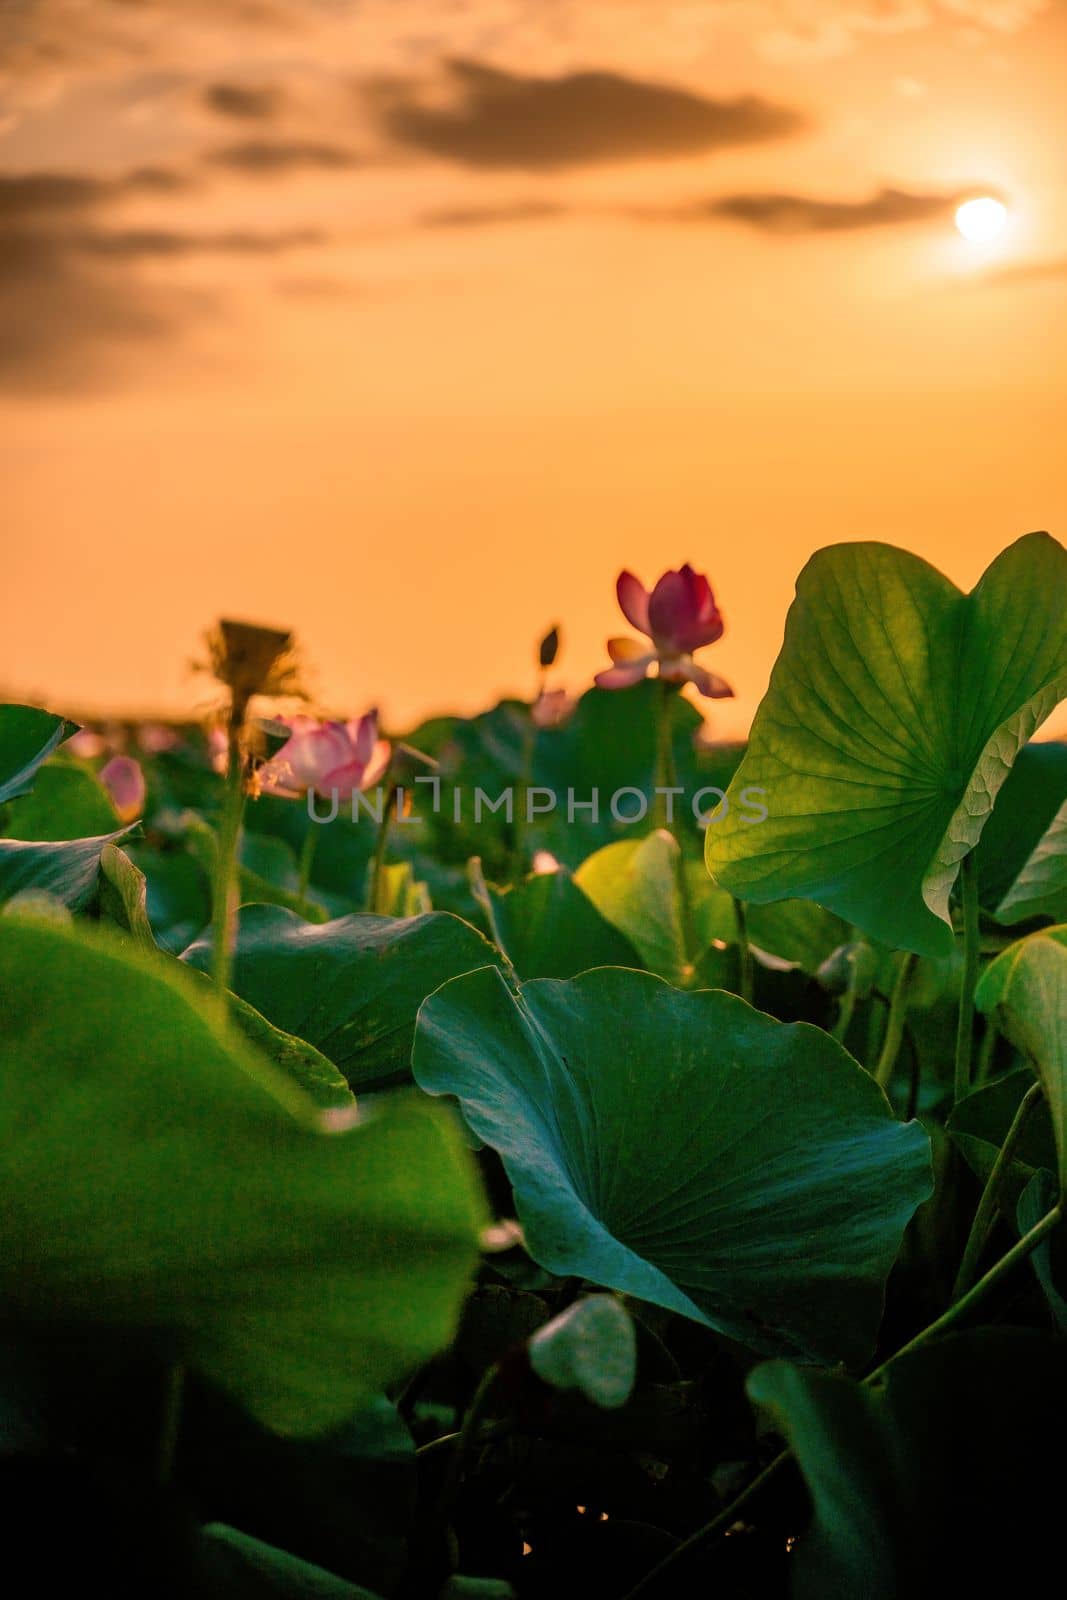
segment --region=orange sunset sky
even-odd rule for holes
[[[967,588],[1004,543],[1042,526],[1067,541],[1067,6],[1035,0],[35,0],[0,0],[0,689],[80,711],[188,710],[210,692],[188,669],[205,626],[220,612],[294,627],[321,707],[348,714],[378,701],[393,727],[433,710],[482,708],[502,691],[532,693],[536,639],[555,620],[565,635],[555,681],[579,690],[606,661],[604,638],[619,629],[612,584],[624,564],[647,580],[687,559],[711,577],[728,629],[703,660],[734,683],[738,698],[709,707],[714,730],[743,734],[766,684],[799,567],[817,546],[851,538],[887,539],[927,556]],[[993,243],[966,243],[953,226],[957,203],[975,193],[1002,197],[1009,224]]]

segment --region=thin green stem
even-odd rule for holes
[[[976,1210],[951,1297],[953,1303],[968,1291],[975,1278],[979,1260],[1000,1207],[1005,1183],[1014,1154],[1031,1113],[1043,1095],[1043,1085],[1036,1081],[1021,1099],[1013,1120],[987,1179]]]
[[[901,1359],[947,1331],[977,1306],[1014,1268],[1034,1251],[1062,1220],[1062,1200],[1010,1250],[964,1295],[942,1315],[862,1380],[865,1386],[875,1385]],[[673,1551],[626,1595],[625,1600],[651,1600],[654,1595],[666,1596],[676,1593],[679,1569],[689,1558],[703,1550],[737,1521],[739,1513],[792,1458],[792,1451],[786,1450],[773,1459],[717,1517],[699,1529]]]
[[[748,934],[746,905],[742,900],[733,897],[733,906],[739,955],[739,988],[740,998],[752,1004],[754,990],[754,974],[753,959]]]
[[[845,992],[841,999],[837,1018],[832,1031],[832,1036],[838,1043],[843,1043],[846,1037],[853,1018],[857,998],[858,982],[858,961],[854,953],[848,958],[848,980]]]
[[[721,1513],[682,1542],[628,1592],[624,1600],[650,1600],[654,1594],[673,1595],[678,1591],[675,1586],[679,1567],[713,1543],[720,1534],[725,1534],[736,1522],[741,1511],[792,1459],[792,1451],[784,1450],[756,1475],[749,1483]]]
[[[963,859],[960,876],[963,919],[964,965],[961,988],[955,1058],[954,1085],[954,1100],[957,1105],[971,1087],[971,1066],[973,1049],[974,999],[980,954],[977,858],[973,850]]]
[[[889,1010],[881,1051],[872,1075],[883,1090],[888,1087],[904,1035],[904,1028],[907,1014],[908,992],[916,958],[913,954],[906,952],[900,956],[890,1001]]]
[[[672,732],[672,715],[674,686],[663,678],[657,680],[656,753],[655,782],[656,792],[653,817],[656,828],[671,829],[668,814],[669,796],[663,792],[674,784],[674,770]]]
[[[235,913],[238,845],[246,798],[245,763],[241,743],[241,723],[236,714],[232,712],[228,730],[228,762],[222,812],[218,830],[213,888],[212,943],[212,978],[217,995],[225,1004],[231,981]]]
[[[486,1413],[499,1370],[498,1365],[492,1365],[483,1375],[475,1391],[457,1435],[445,1478],[435,1509],[433,1521],[435,1529],[443,1533],[447,1525],[454,1501],[459,1489],[467,1462],[477,1438],[480,1425]]]
[[[298,891],[302,911],[306,914],[308,908],[307,901],[312,869],[318,838],[318,824],[309,818],[309,824],[301,849],[298,867]]]
[[[396,796],[396,786],[391,784],[387,788],[384,802],[381,821],[378,825],[376,841],[368,881],[366,900],[366,910],[374,914],[380,910],[381,882],[385,864],[390,828]]]
[[[999,1034],[999,1027],[990,1015],[987,1019],[979,1050],[975,1083],[976,1087],[983,1085],[991,1076]]]
[[[1020,1262],[1025,1261],[1061,1221],[1063,1213],[1062,1200],[1032,1228],[980,1279],[939,1317],[862,1381],[868,1385],[875,1383],[899,1360],[947,1331],[980,1303]]]

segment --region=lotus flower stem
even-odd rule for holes
[[[1021,1099],[1014,1118],[989,1174],[977,1207],[951,1296],[953,1303],[966,1293],[974,1279],[980,1257],[1000,1206],[1006,1177],[1013,1157],[1031,1113],[1043,1095],[1043,1085],[1036,1080]]]
[[[838,1015],[832,1030],[832,1037],[838,1042],[844,1044],[854,1013],[858,987],[858,961],[853,957],[848,960],[848,977],[846,990],[840,1001]]]
[[[238,843],[246,798],[245,759],[241,744],[241,723],[236,706],[231,712],[228,727],[228,763],[222,813],[219,826],[213,890],[212,951],[212,977],[217,994],[224,1004],[230,987],[234,925],[236,874]]]
[[[961,984],[954,1076],[954,1100],[957,1105],[970,1089],[974,1023],[974,1001],[980,953],[977,857],[973,850],[963,859],[960,876],[963,918],[964,968]]]
[[[888,1088],[903,1038],[907,1011],[908,993],[916,958],[910,953],[904,952],[900,958],[891,996],[885,1033],[879,1058],[872,1075],[883,1090]]]
[[[629,1591],[623,1600],[651,1600],[654,1595],[664,1600],[678,1592],[679,1570],[689,1558],[703,1551],[738,1520],[739,1513],[793,1458],[792,1450],[785,1450],[772,1460],[719,1515],[693,1533]],[[944,1313],[862,1380],[864,1386],[874,1386],[902,1358],[946,1332],[966,1315],[1021,1262],[1028,1258],[1063,1219],[1063,1200],[1032,1228],[966,1293]]]
[[[381,821],[378,825],[376,843],[369,873],[365,908],[368,912],[375,913],[379,911],[381,884],[385,864],[391,821],[397,793],[396,784],[389,784],[385,798]]]
[[[698,953],[691,898],[680,831],[671,826],[667,811],[668,795],[662,792],[657,794],[655,811],[656,825],[671,833],[678,847],[675,865],[676,884],[685,961],[693,963]],[[658,681],[656,774],[655,781],[658,790],[667,791],[677,786],[672,736],[672,715],[676,686],[661,677]]]

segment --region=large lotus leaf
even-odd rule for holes
[[[917,1123],[897,1123],[876,1083],[828,1036],[807,1024],[783,1025],[723,991],[680,992],[650,975],[622,969],[599,969],[569,982],[531,981],[514,995],[498,972],[489,969],[455,980],[430,998],[421,1009],[412,1062],[416,1080],[429,1093],[456,1096],[472,1132],[500,1153],[510,1178],[529,1251],[550,1272],[583,1277],[686,1315],[762,1351],[789,1351],[808,1359],[861,1361],[870,1353],[880,1322],[884,1283],[910,1216],[931,1191],[929,1140]]]
[[[0,705],[0,804],[4,804],[31,791],[36,770],[58,746],[76,731],[76,725],[47,711],[22,705]]]
[[[607,965],[640,966],[642,962],[632,944],[601,914],[564,867],[555,872],[532,876],[508,891],[489,889],[500,939],[512,963],[522,978],[569,978],[590,968]]]
[[[813,1524],[799,1539],[792,1559],[794,1600],[922,1600],[926,1597],[1009,1593],[1030,1588],[1026,1576],[1059,1570],[1062,1559],[1062,1482],[1050,1465],[1049,1430],[1067,1404],[1067,1343],[1033,1331],[983,1329],[946,1338],[896,1361],[879,1387],[866,1388],[854,1381],[774,1362],[756,1368],[747,1381],[750,1398],[769,1414],[793,1448],[813,1501]]]
[[[448,1343],[474,1261],[480,1208],[475,1178],[455,1132],[429,1107],[409,1102],[342,1132],[326,1132],[309,1099],[244,1044],[200,986],[175,963],[121,946],[98,930],[15,917],[0,919],[0,1098],[5,1135],[0,1156],[0,1291],[9,1325],[142,1329],[230,1392],[260,1420],[279,1431],[308,1435],[344,1421],[372,1394]]]
[[[11,839],[0,839],[0,905],[25,891],[32,890],[47,893],[72,910],[83,910],[94,901],[98,889],[101,858],[107,848],[126,838],[131,830],[127,828],[102,836],[63,841],[33,842]]]
[[[234,956],[232,988],[277,1027],[308,1041],[336,1064],[356,1093],[407,1080],[416,1015],[423,999],[448,979],[500,959],[491,945],[468,924],[447,913],[434,912],[405,920],[354,914],[315,926],[283,908],[255,904],[240,910]],[[182,957],[201,970],[210,970],[212,937],[208,931]]]
[[[976,990],[976,1004],[981,1011],[993,1014],[1002,1032],[1032,1061],[1043,1084],[1056,1145],[1060,1183],[1067,1189],[1067,925],[1037,932],[1009,947],[985,971]]]
[[[1067,742],[1028,743],[1020,752],[1000,792],[978,848],[980,892],[982,906],[1004,924],[1012,924],[1040,915],[1061,919],[1067,914]]]
[[[15,801],[11,808],[5,831],[7,837],[23,840],[49,841],[68,840],[111,833],[120,827],[120,820],[107,792],[91,772],[71,762],[57,761],[41,767],[36,774],[32,792]]]
[[[952,939],[948,902],[962,858],[975,846],[1017,752],[1067,692],[1067,551],[1045,534],[1029,534],[995,559],[969,596],[920,558],[889,546],[870,543],[838,545],[817,553],[802,572],[769,689],[754,722],[748,751],[728,793],[762,789],[769,816],[749,823],[738,806],[706,833],[707,863],[719,883],[755,903],[795,896],[814,899],[887,944],[930,956],[948,953]]]

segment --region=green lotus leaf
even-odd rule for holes
[[[44,710],[26,705],[0,705],[0,804],[5,804],[30,791],[38,768],[59,746],[77,730],[77,725]]]
[[[1032,1061],[1044,1087],[1057,1153],[1057,1166],[1061,1187],[1067,1187],[1067,925],[1039,931],[1009,947],[984,971],[976,992],[976,1006],[993,1015],[1002,1032]]]
[[[120,819],[106,790],[92,773],[72,763],[58,761],[41,767],[36,773],[32,792],[15,801],[11,807],[5,831],[7,837],[23,840],[48,841],[71,840],[110,833],[120,828]]]
[[[309,1435],[343,1423],[368,1398],[448,1343],[475,1260],[481,1209],[476,1177],[455,1130],[430,1107],[411,1101],[341,1131],[328,1131],[306,1095],[249,1048],[181,965],[119,944],[100,929],[0,918],[0,1097],[5,1136],[0,1157],[0,1293],[9,1327],[141,1330],[234,1395],[254,1416],[277,1431]]]
[[[559,1390],[576,1390],[594,1404],[610,1410],[624,1405],[632,1393],[637,1375],[637,1339],[633,1320],[621,1300],[612,1295],[583,1296],[533,1333],[526,1346],[532,1369],[542,1381]]]
[[[630,941],[602,915],[564,867],[554,872],[534,875],[507,891],[488,888],[500,939],[515,968],[523,978],[570,978],[589,968],[605,965],[639,966],[642,962]]]
[[[728,800],[755,790],[769,811],[765,821],[750,822],[739,804],[706,833],[706,862],[717,881],[741,898],[758,903],[790,897],[811,898],[890,946],[934,956],[946,954],[953,943],[948,901],[963,857],[973,849],[1021,747],[1067,692],[1067,552],[1046,534],[1030,534],[998,556],[968,596],[922,559],[884,544],[860,543],[833,546],[814,555],[799,577],[782,648]]]
[[[0,905],[27,891],[46,892],[71,910],[83,910],[91,905],[97,896],[101,861],[104,851],[129,836],[131,829],[125,828],[106,835],[65,841],[32,842],[6,838],[0,839]]]
[[[944,1593],[967,1594],[994,1594],[1018,1575],[1059,1569],[1062,1541],[1062,1489],[1057,1472],[1049,1470],[1048,1428],[1067,1402],[1067,1343],[1033,1331],[983,1329],[946,1338],[898,1359],[877,1389],[777,1361],[758,1367],[748,1378],[748,1395],[786,1437],[802,1470],[813,1502],[813,1521],[793,1552],[791,1594],[798,1600],[834,1600],[863,1595],[864,1600],[896,1600]]]
[[[356,914],[313,925],[279,906],[251,905],[239,912],[232,981],[234,990],[277,1027],[306,1040],[334,1062],[357,1093],[408,1080],[411,1046],[418,1007],[426,996],[450,978],[500,959],[491,945],[472,926],[447,913],[435,912],[404,920]],[[207,931],[184,954],[183,959],[203,972],[210,969],[212,938]]]
[[[1027,744],[1020,752],[1000,792],[978,848],[981,903],[1001,923],[1011,925],[1040,915],[1062,920],[1067,914],[1067,741]]]
[[[870,1352],[880,1323],[884,1284],[909,1217],[931,1191],[930,1141],[918,1124],[896,1122],[878,1085],[831,1038],[807,1024],[783,1025],[723,991],[681,992],[650,975],[623,969],[599,969],[569,982],[534,981],[514,993],[495,969],[472,973],[441,988],[421,1008],[413,1056],[414,1078],[429,1093],[456,1097],[471,1131],[502,1155],[529,1252],[548,1271],[585,1278],[681,1313],[763,1352],[788,1350],[806,1359],[862,1361]]]

